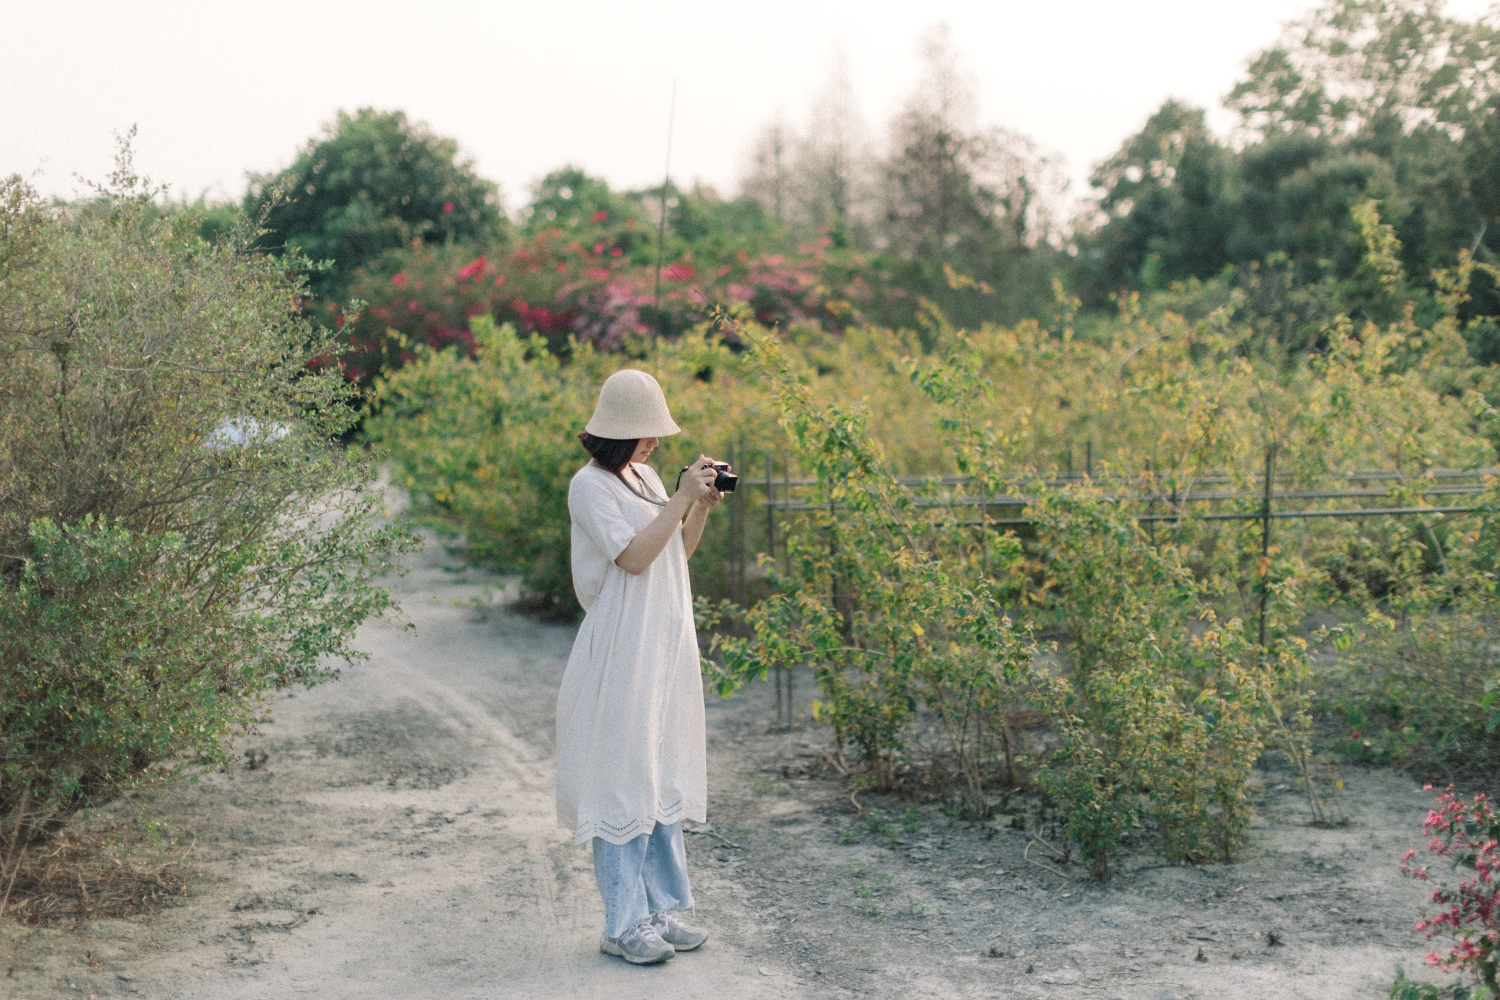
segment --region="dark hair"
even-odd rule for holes
[[[597,463],[608,471],[618,475],[634,454],[639,443],[639,439],[622,440],[597,437],[583,430],[578,436],[583,445]]]

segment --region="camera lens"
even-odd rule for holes
[[[712,467],[716,470],[714,488],[720,492],[734,492],[739,477],[728,473],[730,465],[726,463],[713,463]]]

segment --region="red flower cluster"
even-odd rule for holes
[[[1481,792],[1470,801],[1459,800],[1451,787],[1438,798],[1438,808],[1430,811],[1423,828],[1431,837],[1427,849],[1438,856],[1451,859],[1455,868],[1469,869],[1473,876],[1461,879],[1455,889],[1440,885],[1432,891],[1432,902],[1444,908],[1435,915],[1416,924],[1417,931],[1424,931],[1429,939],[1440,932],[1460,939],[1444,955],[1434,952],[1427,956],[1428,964],[1448,969],[1469,971],[1493,988],[1500,949],[1500,817],[1489,806],[1486,794]],[[1426,868],[1412,867],[1416,851],[1409,849],[1401,859],[1402,873],[1424,881],[1430,877]]]

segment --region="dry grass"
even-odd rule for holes
[[[32,925],[49,924],[58,921],[127,916],[179,901],[187,894],[185,872],[177,860],[168,860],[148,846],[143,853],[154,855],[148,859],[132,856],[123,845],[123,838],[135,839],[135,828],[120,827],[80,834],[64,831],[44,843],[29,845],[13,869],[7,866],[7,886],[0,884],[0,915]]]

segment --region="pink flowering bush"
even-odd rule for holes
[[[729,251],[719,262],[703,262],[686,253],[662,267],[659,307],[654,264],[627,250],[632,227],[573,234],[560,228],[540,231],[517,245],[483,251],[461,246],[418,248],[387,258],[387,268],[359,272],[349,292],[368,304],[348,322],[333,305],[326,307],[347,348],[338,357],[321,359],[340,366],[350,380],[370,384],[379,372],[391,372],[416,358],[416,345],[474,351],[470,321],[482,315],[512,326],[523,335],[537,334],[561,354],[571,337],[605,351],[619,351],[632,339],[661,334],[677,337],[700,322],[718,305],[745,310],[762,325],[815,324],[834,329],[856,313],[854,303],[870,299],[869,288],[845,260],[832,264],[826,239],[794,255]]]
[[[1416,929],[1425,932],[1428,940],[1439,934],[1458,939],[1444,955],[1434,951],[1427,956],[1427,964],[1447,970],[1471,973],[1490,991],[1496,991],[1497,958],[1500,954],[1500,883],[1500,817],[1490,808],[1486,794],[1481,792],[1468,802],[1457,797],[1451,787],[1438,798],[1438,807],[1430,811],[1423,828],[1431,837],[1427,848],[1436,855],[1451,860],[1455,868],[1467,869],[1473,875],[1460,880],[1456,888],[1439,885],[1433,889],[1432,902],[1444,908],[1435,915],[1417,922]],[[1429,870],[1412,866],[1416,850],[1408,850],[1401,860],[1403,874],[1427,882]]]

